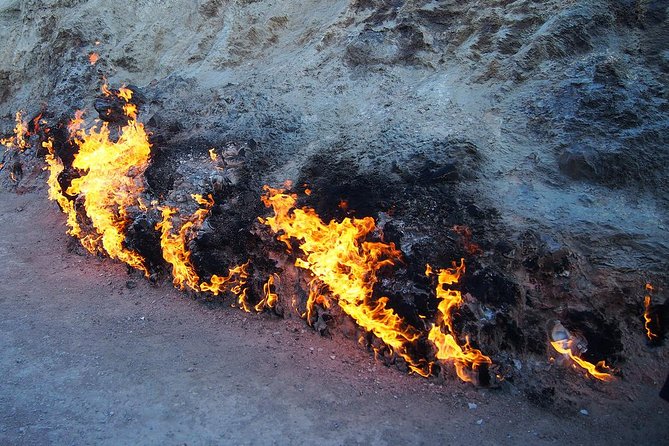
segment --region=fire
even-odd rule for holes
[[[238,297],[238,304],[245,312],[251,312],[251,308],[247,299],[248,289],[246,285],[249,275],[250,260],[245,263],[230,269],[226,276],[212,275],[209,282],[200,284],[200,291],[205,292],[210,292],[216,296],[226,291],[230,291]]]
[[[577,365],[588,372],[592,376],[602,381],[613,381],[612,369],[607,366],[604,361],[600,361],[595,365],[581,358],[576,352],[580,352],[577,340],[571,333],[558,322],[553,329],[551,346],[559,353],[569,358]]]
[[[291,250],[291,240],[297,242],[300,253],[294,264],[300,268],[310,271],[313,276],[310,298],[313,302],[326,303],[321,292],[327,292],[329,298],[333,301],[362,328],[372,333],[380,339],[395,353],[406,361],[411,370],[425,376],[429,375],[430,368],[426,360],[413,358],[409,352],[409,346],[420,338],[418,330],[404,322],[388,305],[388,297],[373,298],[373,289],[378,280],[377,275],[381,268],[392,265],[399,259],[401,254],[392,243],[368,240],[377,229],[374,219],[370,217],[359,219],[346,218],[339,223],[335,221],[325,224],[312,208],[296,208],[297,196],[265,186],[266,193],[262,198],[265,205],[273,209],[275,215],[259,220],[277,234],[279,239]]]
[[[121,86],[119,89],[118,97],[122,99],[126,102],[129,102],[132,98],[133,94],[132,90],[131,90],[125,86]]]
[[[214,148],[210,148],[208,152],[209,152],[210,159],[215,162],[218,160],[218,156]]]
[[[23,121],[22,114],[19,110],[15,115],[15,120],[16,124],[13,130],[14,135],[10,137],[6,138],[0,139],[0,144],[4,145],[8,149],[17,149],[21,152],[30,146],[26,138],[29,135],[27,123]]]
[[[228,275],[224,276],[213,275],[208,283],[201,283],[201,279],[196,271],[191,259],[190,243],[194,238],[195,233],[202,225],[214,204],[213,196],[209,195],[205,197],[195,194],[191,196],[201,207],[188,217],[182,218],[183,222],[178,231],[174,232],[174,217],[179,211],[175,208],[167,206],[162,208],[162,221],[157,224],[156,229],[161,232],[161,246],[163,257],[172,267],[173,285],[180,289],[189,289],[195,291],[210,292],[216,296],[229,290],[238,297],[238,303],[245,311],[250,312],[250,308],[247,299],[247,291],[246,283],[249,276],[248,270],[250,261],[230,269]]]
[[[462,381],[475,383],[479,368],[485,364],[489,366],[492,362],[490,358],[484,355],[477,349],[470,347],[468,338],[464,347],[459,346],[456,340],[452,317],[452,310],[463,303],[461,291],[449,289],[444,286],[458,283],[465,270],[464,259],[461,259],[459,266],[454,263],[454,268],[438,269],[437,276],[438,282],[436,294],[439,301],[437,313],[437,321],[439,325],[433,325],[428,335],[428,339],[433,343],[436,349],[436,358],[441,361],[453,362],[458,376]],[[427,265],[425,274],[429,277],[435,274],[431,266]]]
[[[99,54],[95,52],[91,52],[88,57],[89,62],[91,65],[95,65],[99,59]]]
[[[653,318],[651,314],[651,294],[653,290],[653,286],[648,282],[645,286],[646,294],[644,297],[644,327],[646,331],[647,338],[651,341],[656,341],[659,336],[652,331],[651,326],[653,322]]]
[[[261,312],[265,308],[274,308],[277,302],[279,297],[272,288],[274,287],[275,281],[275,273],[269,276],[267,281],[263,287],[263,297],[254,308],[257,312]]]
[[[78,112],[68,127],[71,138],[78,148],[71,166],[79,172],[80,176],[72,180],[67,190],[63,191],[58,183],[58,177],[64,168],[61,161],[57,159],[50,142],[46,142],[47,154],[47,168],[50,172],[49,181],[49,195],[52,200],[57,201],[68,217],[69,234],[79,238],[82,245],[91,253],[104,252],[112,258],[120,260],[148,275],[142,256],[124,246],[127,226],[130,222],[129,209],[134,206],[140,206],[140,196],[145,190],[144,173],[149,164],[151,149],[143,124],[130,117],[127,124],[118,130],[118,138],[112,138],[109,123],[96,124],[89,131],[83,128],[82,112]],[[73,203],[68,197],[77,197]]]
[[[187,246],[192,239],[194,232],[201,226],[215,202],[210,194],[205,198],[195,194],[191,196],[201,207],[188,217],[175,235],[174,230],[173,218],[179,211],[175,208],[167,206],[162,208],[162,221],[157,224],[156,229],[161,232],[161,246],[163,257],[172,267],[173,285],[182,290],[186,288],[196,291],[200,290],[200,279],[193,266],[190,258],[191,253]]]

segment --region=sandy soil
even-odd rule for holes
[[[265,315],[247,315],[225,303],[204,303],[190,299],[167,284],[152,285],[110,260],[81,255],[69,248],[61,214],[41,193],[15,194],[1,191],[0,284],[0,444],[282,444],[602,444],[660,444],[669,434],[666,416],[669,406],[657,397],[657,382],[641,383],[632,391],[624,379],[607,385],[607,393],[619,396],[605,404],[593,403],[584,393],[582,404],[588,415],[575,411],[559,414],[541,409],[508,388],[487,391],[454,381],[425,380],[381,365],[349,339],[320,337],[296,318],[283,320]]]

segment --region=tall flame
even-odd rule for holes
[[[420,338],[420,333],[413,327],[405,323],[388,305],[388,297],[373,298],[373,289],[378,280],[377,273],[381,268],[394,264],[402,255],[393,243],[377,242],[367,240],[377,228],[373,218],[368,217],[360,219],[346,218],[340,222],[332,221],[325,224],[312,208],[296,208],[297,196],[265,186],[266,193],[262,198],[265,205],[273,209],[275,215],[259,221],[271,228],[290,251],[292,239],[298,243],[300,254],[294,265],[311,272],[315,280],[328,289],[332,300],[361,327],[381,339],[389,348],[406,361],[410,369],[424,376],[430,374],[429,365],[425,360],[412,358],[408,350],[409,346]]]
[[[453,324],[452,313],[453,309],[461,305],[463,301],[461,292],[444,286],[458,283],[465,270],[464,259],[461,259],[459,266],[454,263],[454,268],[439,269],[437,273],[438,284],[436,290],[436,294],[439,301],[437,313],[437,325],[433,325],[428,334],[428,338],[434,345],[436,349],[436,358],[441,361],[453,363],[459,378],[466,382],[475,383],[478,375],[478,371],[483,364],[490,365],[492,362],[490,358],[484,355],[477,349],[470,347],[468,338],[464,347],[460,346],[457,341]],[[426,273],[428,277],[434,275],[433,269],[427,264]]]
[[[125,233],[130,220],[129,209],[134,206],[140,206],[140,196],[144,191],[144,173],[149,164],[150,146],[143,124],[130,117],[126,125],[119,129],[117,138],[112,138],[109,123],[96,124],[89,130],[83,129],[82,112],[78,112],[68,127],[71,138],[78,148],[71,166],[79,172],[80,176],[72,180],[67,190],[63,191],[58,183],[58,177],[64,167],[53,151],[52,142],[46,141],[47,157],[47,168],[50,172],[48,183],[50,198],[59,204],[68,217],[69,234],[80,238],[81,244],[92,253],[102,252],[148,274],[143,258],[140,254],[125,247]],[[82,222],[77,214],[80,206],[87,221]],[[69,200],[68,195],[77,197],[76,204]]]

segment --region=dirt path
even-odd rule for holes
[[[651,385],[633,401],[620,401],[607,408],[590,405],[588,417],[575,411],[560,417],[529,404],[523,396],[502,390],[479,390],[458,382],[419,379],[380,365],[350,340],[323,338],[312,332],[299,319],[283,320],[264,315],[247,315],[226,305],[199,303],[163,284],[154,288],[113,261],[69,253],[61,215],[41,194],[17,195],[0,191],[0,377],[0,444],[355,444],[598,444],[651,443],[667,437],[666,404],[657,398]]]

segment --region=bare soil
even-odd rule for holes
[[[660,444],[669,437],[668,404],[656,397],[663,375],[632,384],[622,378],[612,383],[592,383],[592,394],[582,393],[581,407],[559,413],[543,409],[508,386],[497,389],[478,389],[455,380],[410,376],[383,366],[351,339],[321,337],[297,318],[283,320],[273,316],[245,314],[225,301],[210,303],[193,300],[164,283],[155,286],[111,260],[80,254],[65,234],[62,214],[39,191],[21,195],[0,191],[0,333],[0,444],[20,445],[45,444],[376,444]]]

